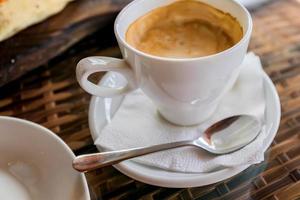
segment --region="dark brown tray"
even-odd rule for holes
[[[0,86],[1,86],[21,76],[31,70],[38,67],[43,64],[46,64],[49,60],[65,51],[68,48],[83,38],[93,33],[108,24],[112,22],[117,12],[127,4],[131,0],[76,0],[68,5],[62,12],[52,17],[41,23],[31,27],[23,31],[11,38],[0,43]]]
[[[182,200],[197,199],[202,200],[221,199],[236,200],[234,199],[251,200],[265,199],[270,200],[293,200],[300,199],[300,11],[300,4],[298,0],[276,0],[272,3],[252,12],[255,26],[250,49],[260,55],[265,69],[275,83],[280,96],[282,107],[282,119],[280,129],[272,145],[266,153],[266,158],[264,162],[250,167],[238,175],[224,181],[204,187],[175,189],[155,187],[133,180],[117,171],[112,166],[86,174],[90,187],[92,199],[126,199],[131,200],[136,199],[159,200],[163,199]],[[112,25],[82,41],[65,53],[38,69],[31,72],[21,79],[1,88],[0,99],[0,115],[14,116],[34,121],[51,129],[59,136],[78,154],[93,152],[97,152],[89,132],[87,113],[90,96],[81,90],[75,80],[75,65],[78,60],[89,55],[101,55],[119,57],[120,53],[112,36]]]

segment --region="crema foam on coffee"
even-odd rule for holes
[[[126,40],[130,45],[143,52],[156,56],[174,58],[190,58],[206,56],[218,53],[230,48],[240,41],[243,36],[243,29],[237,20],[231,15],[204,3],[192,0],[186,0],[182,1],[177,1],[166,6],[155,9],[143,16],[139,18],[129,26],[126,35]]]

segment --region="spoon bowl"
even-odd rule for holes
[[[254,140],[258,135],[261,129],[261,125],[260,121],[256,118],[252,116],[248,115],[241,115],[239,116],[235,116],[227,118],[216,123],[208,128],[198,139],[194,141],[195,145],[211,153],[216,154],[227,154],[238,150],[242,148]]]
[[[106,166],[113,165],[125,160],[144,155],[165,150],[177,148],[185,146],[192,146],[200,148],[217,155],[226,154],[239,150],[253,141],[258,135],[261,129],[261,123],[256,117],[248,115],[236,115],[217,122],[212,125],[202,133],[198,139],[194,140],[182,141],[170,143],[156,145],[148,147],[144,147],[122,150],[98,153],[79,156],[73,160],[73,168],[81,172],[89,171]]]

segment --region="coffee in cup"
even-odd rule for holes
[[[243,36],[243,30],[237,19],[231,15],[209,5],[199,1],[187,0],[177,1],[168,5],[157,8],[139,18],[130,25],[126,34],[126,41],[135,48],[146,53],[161,57],[180,58],[189,58],[206,56],[218,53],[230,48],[240,41]]]

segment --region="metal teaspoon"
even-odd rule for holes
[[[194,140],[182,141],[162,144],[146,147],[142,147],[130,149],[106,152],[83,155],[76,157],[73,161],[73,168],[81,172],[85,172],[106,166],[113,165],[125,160],[144,155],[165,150],[187,146],[192,146],[200,148],[217,155],[230,153],[238,150],[250,143],[257,137],[261,129],[261,122],[256,118],[249,115],[239,115],[224,119],[210,126],[198,139]]]

